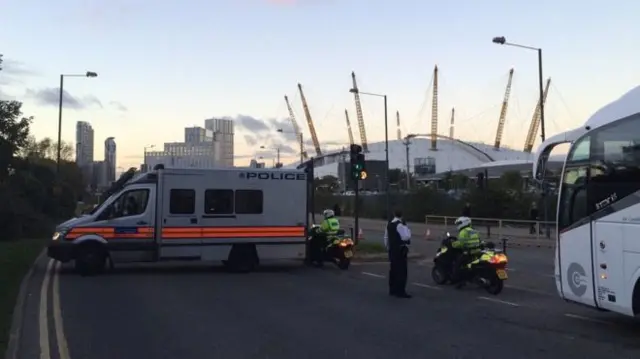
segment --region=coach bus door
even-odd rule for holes
[[[595,301],[593,260],[592,251],[593,245],[591,220],[588,209],[587,180],[589,169],[590,137],[584,137],[575,144],[567,157],[564,169],[558,212],[558,235],[557,256],[559,269],[557,274],[560,278],[560,292],[564,299],[581,303],[592,306],[596,305]]]

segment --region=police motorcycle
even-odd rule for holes
[[[496,249],[494,242],[482,242],[478,253],[472,256],[471,260],[467,263],[461,273],[462,277],[459,281],[465,281],[479,286],[485,289],[490,294],[497,295],[503,290],[504,282],[508,277],[506,270],[508,258],[502,250]],[[438,249],[434,258],[434,265],[432,269],[432,278],[436,284],[443,285],[449,282],[453,284],[460,284],[454,283],[453,276],[454,264],[456,256],[451,244],[456,238],[447,233],[446,238],[442,240],[441,245]]]
[[[336,235],[327,236],[327,240],[322,252],[325,261],[329,261],[335,263],[341,270],[347,270],[349,267],[354,254],[354,248],[355,244],[351,237],[347,236],[344,230],[340,228]],[[309,236],[308,240],[311,241],[316,236],[325,236],[325,234],[321,233],[319,225],[313,224],[309,232]]]

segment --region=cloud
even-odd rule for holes
[[[267,3],[275,5],[295,5],[299,2],[296,0],[266,0]]]
[[[293,127],[289,119],[280,119],[276,118],[264,119],[259,119],[246,115],[239,115],[234,118],[230,117],[225,118],[233,120],[238,131],[243,133],[243,138],[245,142],[251,149],[250,151],[257,151],[259,157],[261,152],[263,156],[274,156],[276,148],[280,147],[282,156],[299,155],[299,139],[294,132]],[[338,150],[344,147],[348,147],[347,143],[336,141],[323,141],[319,144],[323,151],[329,151]],[[303,136],[306,151],[311,155],[315,154],[313,142],[309,135],[305,134]],[[271,150],[265,152],[260,150],[261,145]]]
[[[63,92],[63,106],[70,109],[81,110],[94,106],[101,108],[104,108],[100,100],[94,96],[90,95],[82,98],[75,97],[65,90]],[[59,106],[59,97],[60,92],[59,88],[45,88],[37,90],[27,90],[26,96],[32,98],[39,104],[45,106],[52,106],[56,107]]]
[[[298,151],[292,147],[288,145],[283,145],[279,146],[281,154],[294,154],[298,153]]]
[[[25,63],[16,60],[8,59],[0,57],[3,61],[0,65],[0,84],[9,84],[14,83],[21,82],[20,78],[28,76],[34,76],[39,74],[37,72],[27,67]]]
[[[245,142],[250,146],[256,146],[257,144],[257,140],[254,136],[248,135],[244,135]]]
[[[111,107],[117,111],[122,112],[127,112],[128,110],[128,108],[123,104],[117,101],[112,101],[109,103],[110,107]]]
[[[235,125],[242,129],[252,132],[265,132],[270,130],[270,127],[262,120],[257,119],[253,117],[245,115],[239,115],[234,118],[230,118],[234,121]]]

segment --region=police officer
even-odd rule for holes
[[[411,234],[410,230],[402,219],[402,213],[399,211],[395,211],[393,219],[388,222],[384,238],[385,245],[388,251],[390,264],[389,277],[389,295],[401,298],[412,298],[406,291],[406,287],[408,271],[408,261],[407,257],[409,249]]]
[[[451,246],[456,250],[460,251],[454,263],[453,272],[453,277],[454,281],[458,281],[458,287],[461,287],[465,284],[461,277],[462,270],[462,266],[469,260],[470,256],[477,252],[481,244],[478,232],[472,228],[471,218],[463,216],[458,218],[455,223],[459,232],[456,240],[451,242]]]
[[[324,254],[323,251],[327,244],[327,239],[330,237],[335,236],[340,228],[339,220],[336,218],[333,210],[328,209],[323,212],[324,219],[320,226],[318,235],[313,238],[311,245],[313,261],[319,266],[323,265]]]

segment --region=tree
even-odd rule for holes
[[[0,240],[50,235],[55,223],[73,216],[76,208],[76,202],[84,197],[84,182],[80,171],[74,162],[64,160],[72,158],[73,147],[63,143],[60,171],[56,172],[56,162],[57,146],[48,138],[38,141],[29,135],[29,128],[33,117],[22,117],[21,102],[11,101],[0,101],[0,202],[5,203],[0,208]]]
[[[507,171],[502,174],[500,178],[500,183],[504,188],[517,191],[521,191],[523,187],[524,180],[521,175],[519,171]]]
[[[51,159],[52,160],[57,161],[57,142],[54,142],[51,138],[47,137],[39,141],[33,136],[29,136],[26,144],[20,153],[22,157],[31,157]],[[70,143],[62,141],[61,152],[61,160],[66,161],[72,161],[74,157],[74,148]]]
[[[321,178],[316,178],[314,182],[316,188],[333,189],[337,188],[338,186],[338,178],[334,176],[330,175],[326,175]]]
[[[6,179],[15,156],[27,145],[29,133],[29,126],[33,119],[32,117],[22,117],[21,107],[22,103],[15,101],[0,101],[0,180]]]
[[[406,178],[403,175],[403,171],[399,169],[395,168],[393,169],[389,169],[388,174],[388,179],[390,184],[395,184],[400,183],[401,179]]]

